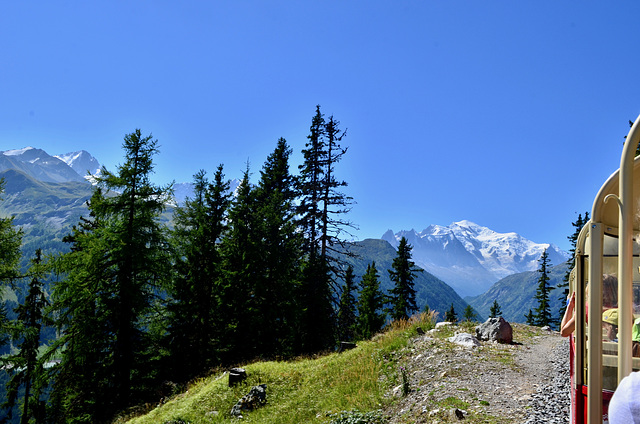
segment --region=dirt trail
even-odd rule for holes
[[[484,342],[480,347],[469,348],[456,345],[435,335],[426,335],[414,339],[410,346],[401,354],[408,372],[411,392],[403,398],[397,387],[392,395],[399,397],[392,408],[386,411],[391,423],[436,423],[459,422],[455,409],[464,410],[466,423],[498,422],[503,423],[521,423],[525,421],[532,396],[538,388],[551,382],[555,372],[551,359],[552,353],[564,340],[558,333],[545,331],[514,323],[514,344],[508,345]]]

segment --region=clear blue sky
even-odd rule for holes
[[[639,2],[509,1],[257,1],[40,1],[4,2],[0,10],[0,150],[33,146],[54,154],[86,149],[110,170],[123,161],[122,137],[137,128],[157,138],[162,152],[156,157],[156,182],[188,182],[199,168],[212,172],[222,162],[228,178],[239,178],[249,160],[256,181],[260,168],[280,137],[285,137],[295,152],[292,169],[295,173],[317,103],[327,116],[334,115],[349,132],[342,143],[350,149],[338,168],[338,177],[350,183],[347,191],[356,201],[349,218],[360,227],[355,238],[378,238],[387,230],[409,230],[466,219],[500,232],[516,232],[536,242],[550,242],[568,250],[567,238],[578,213],[590,210],[599,185],[617,168],[628,123],[640,114]]]

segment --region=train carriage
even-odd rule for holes
[[[578,424],[608,423],[608,408],[609,402],[620,381],[631,372],[640,370],[640,158],[636,158],[636,149],[640,140],[640,116],[632,126],[623,149],[620,168],[603,184],[594,201],[590,220],[581,231],[576,244],[575,266],[573,270],[570,289],[575,295],[575,329],[571,339],[571,422]]]

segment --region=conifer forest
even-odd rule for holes
[[[177,387],[220,367],[229,367],[258,359],[283,359],[333,350],[338,342],[369,338],[383,327],[388,318],[404,319],[417,309],[413,281],[417,269],[411,260],[411,247],[404,238],[391,270],[378,270],[373,262],[361,280],[341,258],[349,254],[350,230],[356,227],[347,217],[354,200],[342,192],[347,183],[340,179],[340,161],[348,151],[343,145],[347,133],[333,116],[326,118],[317,105],[302,152],[302,162],[293,173],[289,159],[294,149],[281,137],[257,174],[247,166],[238,187],[232,192],[222,164],[212,164],[212,173],[199,169],[193,176],[194,193],[183,205],[172,205],[172,187],[153,184],[154,158],[159,152],[158,141],[138,130],[123,137],[123,162],[113,170],[103,168],[87,204],[87,212],[63,239],[68,250],[54,254],[38,249],[25,259],[21,255],[22,231],[8,218],[0,219],[0,279],[4,289],[23,290],[24,301],[14,310],[0,309],[0,340],[8,353],[1,357],[6,394],[2,408],[3,422],[38,423],[109,423],[118,414],[138,404],[155,401],[168,382]],[[381,293],[377,273],[388,272],[395,286],[389,294]]]

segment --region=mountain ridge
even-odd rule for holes
[[[340,258],[353,267],[358,285],[368,265],[374,262],[379,275],[380,289],[387,294],[394,286],[389,276],[388,270],[392,269],[392,263],[397,254],[397,249],[384,239],[367,239],[352,243],[348,249],[352,256],[346,255]],[[439,320],[443,320],[447,310],[453,305],[460,320],[468,303],[458,295],[453,288],[429,272],[425,271],[415,273],[414,286],[416,293],[416,305],[421,312],[426,307],[438,313]],[[478,318],[486,316],[477,311]]]
[[[79,151],[71,152],[63,154],[55,155],[55,157],[63,161],[77,173],[81,176],[90,181],[97,175],[99,175],[101,170],[101,166],[97,159],[85,150],[81,150]]]
[[[484,292],[501,279],[509,275],[536,270],[542,253],[546,249],[551,264],[557,265],[567,260],[570,256],[553,244],[533,242],[514,232],[499,233],[464,219],[447,226],[431,225],[420,232],[413,230],[405,230],[395,233],[390,229],[381,237],[396,248],[400,239],[404,236],[412,246],[413,258],[416,264],[442,280],[455,289],[462,296],[475,296]]]
[[[525,315],[529,310],[533,310],[538,307],[535,295],[539,284],[538,280],[541,274],[537,271],[527,271],[510,275],[493,284],[486,292],[474,297],[467,297],[463,299],[481,314],[488,315],[493,302],[497,301],[501,308],[503,319],[512,322],[526,323]],[[549,297],[550,308],[553,318],[559,318],[559,312],[566,303],[566,293],[556,289],[563,281],[569,266],[566,262],[548,268],[549,285],[551,289]]]
[[[32,177],[40,181],[46,182],[57,183],[73,181],[80,182],[85,179],[81,176],[66,163],[62,160],[45,152],[44,150],[31,147],[27,147],[22,149],[10,150],[0,152],[0,171],[12,169],[19,170]]]
[[[456,291],[458,297],[477,296],[487,291],[492,285],[506,276],[537,269],[539,257],[544,249],[548,249],[551,264],[557,264],[567,259],[568,255],[552,244],[534,243],[515,233],[499,233],[465,219],[446,226],[432,224],[420,232],[413,230],[395,233],[389,229],[380,239],[396,248],[401,237],[406,237],[412,246],[412,260],[421,268]],[[63,227],[70,228],[79,215],[86,213],[85,201],[90,190],[90,175],[100,171],[100,163],[85,150],[51,156],[43,150],[31,147],[0,152],[0,173],[13,169],[21,174],[14,173],[4,174],[7,181],[5,197],[2,213],[13,213],[17,215],[16,222],[25,228],[38,227],[38,233],[43,226],[49,225],[58,232]],[[176,204],[183,204],[185,198],[192,195],[193,183],[176,183],[175,188]],[[32,197],[11,195],[28,186]],[[79,196],[78,204],[68,203],[68,192],[75,193]],[[60,210],[44,210],[40,198],[46,198],[49,206]],[[58,184],[71,182],[85,185],[83,189]],[[29,210],[25,202],[31,202],[33,210]],[[460,306],[464,301],[456,301]],[[232,189],[238,184],[235,180]]]

